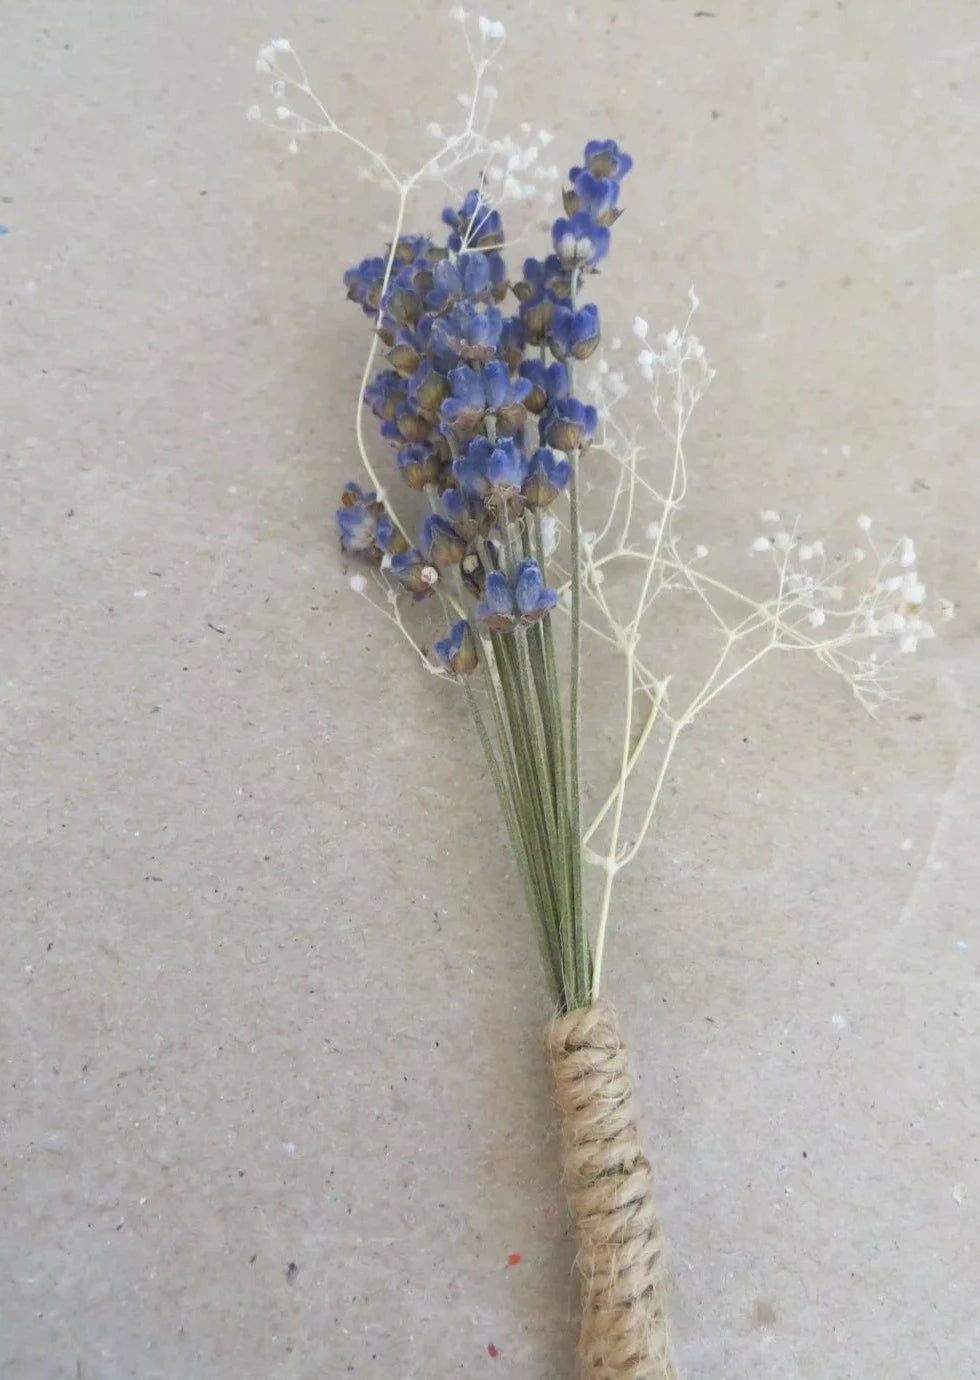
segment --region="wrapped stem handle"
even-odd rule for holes
[[[668,1337],[663,1233],[656,1208],[652,1168],[643,1151],[627,1059],[613,1009],[603,1002],[555,1018],[547,1032],[564,1132],[564,1180],[578,1239],[578,1260],[582,1292],[581,1356],[583,1380],[677,1380]]]

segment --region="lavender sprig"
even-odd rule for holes
[[[601,335],[598,307],[579,303],[580,284],[609,250],[610,227],[619,216],[620,181],[632,163],[611,139],[587,144],[582,166],[571,170],[564,203],[570,215],[555,220],[551,238],[555,253],[525,260],[520,278],[512,286],[500,247],[504,239],[503,219],[476,188],[441,216],[450,233],[443,245],[421,235],[403,236],[382,254],[361,259],[343,277],[348,296],[368,314],[387,349],[385,364],[363,393],[409,487],[425,490],[431,509],[416,542],[392,553],[383,566],[417,600],[443,590],[454,611],[464,613],[433,649],[441,666],[454,678],[481,673],[491,722],[480,735],[508,799],[503,803],[532,900],[552,991],[562,1011],[590,1001],[593,973],[582,901],[580,799],[580,643],[577,469],[598,425],[596,408],[574,395],[574,365],[596,350]],[[568,490],[572,498],[572,627],[569,704],[564,706],[550,621],[559,593],[549,583],[538,515]],[[337,510],[341,546],[353,557],[376,562],[378,523],[393,525],[383,502],[373,495]]]

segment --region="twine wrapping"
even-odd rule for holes
[[[564,1180],[579,1243],[578,1258],[582,1291],[581,1359],[584,1380],[677,1380],[668,1339],[663,1234],[655,1206],[652,1170],[641,1143],[628,1064],[614,1011],[604,1002],[555,1018],[547,1032],[564,1132]]]

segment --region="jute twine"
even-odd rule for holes
[[[554,1019],[547,1032],[564,1132],[564,1180],[579,1242],[578,1260],[582,1289],[581,1361],[584,1380],[677,1380],[668,1340],[663,1234],[655,1206],[652,1170],[642,1148],[627,1060],[614,1011],[603,1002]]]

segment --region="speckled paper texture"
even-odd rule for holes
[[[38,0],[4,16],[0,266],[3,293],[0,715],[3,831],[0,1029],[0,1372],[6,1380],[405,1380],[463,1375],[548,1380],[574,1375],[577,1293],[542,1028],[549,1011],[518,883],[463,706],[413,667],[409,650],[350,593],[329,516],[356,462],[350,423],[366,330],[338,281],[346,265],[377,247],[392,207],[337,143],[312,143],[297,157],[244,112],[263,93],[253,60],[262,40],[288,33],[342,121],[406,161],[466,83],[456,35],[440,4]],[[977,835],[980,789],[977,515],[979,9],[969,0],[880,6],[837,1],[545,3],[497,7],[511,37],[498,72],[501,116],[548,126],[562,167],[593,133],[621,137],[637,158],[600,297],[607,331],[628,337],[633,313],[670,326],[697,285],[700,331],[718,374],[688,437],[696,485],[686,529],[723,559],[748,550],[761,507],[803,513],[814,534],[848,534],[863,510],[883,533],[915,535],[926,581],[959,612],[911,665],[903,700],[872,722],[820,668],[778,660],[717,704],[678,753],[651,845],[622,888],[605,971],[630,1047],[671,1257],[671,1309],[680,1371],[691,1380],[968,1380],[980,1354]]]

